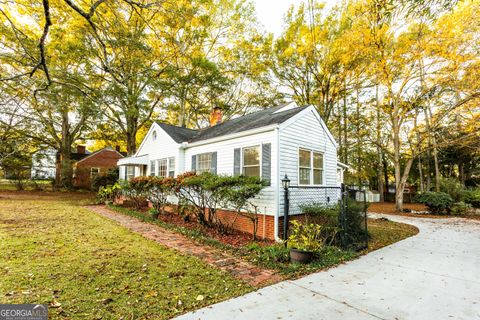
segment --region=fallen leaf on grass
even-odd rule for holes
[[[59,308],[61,305],[61,303],[60,303],[54,299],[49,305],[49,307],[54,308]]]

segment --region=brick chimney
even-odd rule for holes
[[[82,145],[77,145],[77,153],[80,154],[85,154],[86,152],[86,146]]]
[[[221,123],[222,121],[222,109],[219,107],[214,107],[210,115],[210,125],[211,127]]]

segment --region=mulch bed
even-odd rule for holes
[[[387,202],[377,202],[375,203],[370,203],[369,207],[368,208],[368,212],[382,213],[389,214],[406,214],[400,212],[396,210],[395,205],[395,203]],[[427,207],[422,204],[416,203],[410,203],[408,204],[404,204],[404,209],[408,209],[416,211],[428,211]],[[414,216],[418,216],[418,214],[413,214]],[[424,215],[422,214],[422,216],[426,216]]]
[[[396,215],[408,217],[441,219],[450,218],[463,218],[476,220],[480,220],[480,215],[437,215],[421,213],[409,213],[401,212],[397,211],[395,207],[395,203],[390,202],[378,203],[371,203],[368,208],[368,213],[378,213],[390,215]],[[417,203],[410,203],[408,204],[404,204],[404,209],[408,209],[413,210],[418,212],[429,211],[425,205]]]
[[[254,241],[252,235],[247,233],[241,232],[237,230],[233,230],[227,234],[224,234],[217,230],[217,229],[201,225],[191,217],[191,221],[186,221],[180,216],[176,214],[172,213],[163,213],[158,215],[158,219],[164,222],[188,229],[200,231],[204,235],[219,241],[222,243],[230,245],[237,247],[243,247],[253,242],[263,246],[264,245],[270,245],[276,243],[273,241],[268,239],[262,240],[257,236],[258,240]],[[141,210],[137,210],[147,215],[148,208],[145,208]],[[129,205],[128,208],[132,209]]]

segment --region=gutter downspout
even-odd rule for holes
[[[275,129],[276,141],[276,152],[277,150],[276,156],[277,160],[276,173],[276,188],[275,192],[276,202],[276,212],[274,218],[274,239],[278,242],[282,240],[278,237],[279,224],[280,196],[280,180],[279,182],[280,176],[280,138],[279,127],[278,125]]]

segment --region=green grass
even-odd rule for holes
[[[183,255],[133,233],[90,211],[79,206],[91,200],[86,195],[71,193],[58,194],[46,193],[41,195],[9,192],[0,195],[0,295],[2,303],[50,303],[50,319],[83,319],[166,319],[178,314],[251,291],[251,287],[193,257]]]
[[[326,247],[319,253],[314,261],[307,265],[292,263],[288,262],[289,256],[288,249],[282,244],[276,244],[268,246],[261,246],[255,243],[240,248],[229,245],[212,238],[198,230],[193,230],[151,218],[148,214],[141,213],[137,211],[119,206],[111,205],[110,208],[120,213],[128,215],[149,223],[155,224],[168,229],[182,234],[200,243],[218,248],[263,268],[276,270],[286,278],[292,278],[331,268],[347,261],[355,259],[364,254],[369,252],[405,239],[418,233],[418,229],[410,225],[391,221],[370,219],[368,224],[370,237],[369,248],[365,250],[357,252],[348,250],[342,250],[334,246]]]
[[[370,236],[369,245],[368,251],[376,250],[382,247],[387,246],[394,243],[402,240],[411,236],[416,235],[419,231],[417,227],[407,224],[395,222],[389,220],[383,219],[368,219],[368,228]]]

